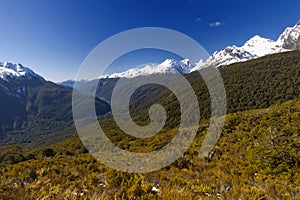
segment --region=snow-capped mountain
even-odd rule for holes
[[[0,79],[7,81],[9,80],[7,79],[32,79],[33,77],[36,78],[44,80],[42,77],[35,73],[30,69],[21,65],[22,64],[14,64],[6,62],[0,62]]]
[[[290,27],[286,28],[284,32],[279,36],[278,40],[274,41],[270,39],[264,38],[257,35],[248,40],[243,46],[239,47],[235,46],[236,45],[226,47],[226,48],[218,52],[214,52],[206,61],[201,61],[197,63],[196,67],[191,70],[192,71],[198,70],[205,67],[216,67],[223,66],[238,62],[241,62],[271,54],[287,51],[293,50],[300,49],[300,20],[294,27]]]
[[[189,73],[194,66],[190,63],[188,59],[180,60],[182,61],[177,61],[173,59],[166,59],[165,61],[159,64],[146,65],[146,66],[139,68],[133,68],[121,73],[114,73],[110,75],[105,75],[98,78],[133,78],[139,76],[144,76],[156,74],[184,74]]]
[[[30,69],[21,65],[22,64],[14,64],[6,62],[0,62],[0,89],[2,89],[6,94],[10,96],[14,96],[20,98],[25,97],[27,92],[26,86],[34,84],[38,82],[38,83],[46,81],[42,77],[35,73]]]
[[[300,49],[300,20],[294,27],[290,28],[291,27],[286,28],[286,29],[280,36],[278,40],[279,43],[282,44],[282,48],[287,49],[292,49],[290,50],[296,49]]]
[[[245,42],[243,46],[239,47],[234,45],[226,47],[226,48],[220,51],[215,52],[205,61],[201,60],[197,63],[194,64],[190,63],[188,59],[177,61],[173,59],[167,59],[163,62],[159,64],[146,65],[146,66],[138,68],[132,68],[126,71],[120,73],[116,73],[104,75],[98,78],[100,79],[111,78],[133,78],[139,76],[144,76],[156,74],[186,74],[199,69],[207,67],[214,67],[225,66],[234,63],[241,62],[271,54],[293,50],[300,49],[300,21],[293,27],[288,27],[279,37],[276,41],[269,39],[256,35]],[[74,79],[62,82],[58,83],[58,84],[72,87],[74,83]],[[80,83],[84,84],[89,81],[85,80]]]
[[[14,64],[6,62],[0,62],[0,108],[1,112],[0,119],[0,145],[17,144],[27,144],[39,140],[43,137],[50,138],[49,134],[71,127],[73,122],[72,107],[72,96],[73,88],[61,86],[46,80],[28,68],[20,64]],[[110,111],[110,106],[105,102],[99,99],[96,99],[96,111],[99,115]],[[82,103],[83,107],[86,104]]]

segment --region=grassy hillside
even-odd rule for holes
[[[225,85],[228,105],[228,113],[221,137],[209,156],[201,159],[197,156],[208,126],[207,118],[210,114],[210,106],[209,95],[205,84],[198,73],[188,74],[187,78],[196,92],[202,116],[197,136],[190,148],[183,156],[171,165],[155,172],[144,174],[127,174],[108,168],[89,155],[87,150],[76,135],[72,126],[62,131],[40,137],[42,135],[25,136],[35,141],[34,146],[45,146],[43,147],[24,147],[16,145],[1,147],[0,152],[0,199],[114,199],[219,199],[300,199],[300,98],[300,50],[272,55],[242,63],[237,63],[220,69]],[[148,123],[148,107],[157,102],[165,106],[168,116],[166,125],[161,132],[153,137],[145,139],[137,139],[122,132],[108,114],[100,122],[110,140],[123,149],[135,152],[149,152],[159,149],[164,146],[173,138],[177,131],[180,115],[178,102],[168,89],[154,85],[146,85],[135,92],[130,107],[132,116],[137,123],[143,125]],[[45,111],[39,109],[39,105],[47,106],[51,99],[61,94],[54,92],[54,96],[49,96],[48,92],[42,91],[30,94],[31,103],[33,115],[42,114],[46,119],[48,113],[51,121],[51,106]],[[44,121],[39,121],[42,125],[35,128],[45,127]],[[108,82],[103,85],[107,88],[111,88]],[[106,99],[110,96],[106,89]],[[114,80],[110,80],[110,84],[115,84]],[[60,117],[64,116],[65,112],[61,112]],[[158,190],[153,191],[154,185]]]
[[[199,133],[188,151],[177,161],[171,165],[155,172],[144,174],[128,174],[113,170],[103,165],[89,155],[77,137],[72,138],[48,147],[31,149],[14,146],[2,147],[0,151],[1,170],[0,175],[0,193],[1,199],[132,199],[160,199],[164,200],[171,199],[232,199],[300,199],[300,193],[300,98],[279,104],[275,104],[268,108],[233,113],[226,116],[226,123],[221,137],[209,156],[203,159],[198,158],[198,152],[207,128],[207,123],[203,122],[199,125]],[[153,151],[167,142],[165,138],[169,138],[175,133],[175,129],[167,129],[151,140],[146,141],[134,140],[129,137],[123,137],[108,120],[103,122],[111,125],[106,127],[110,138],[118,145],[127,150],[136,151],[137,147],[144,147],[143,151]],[[157,187],[159,191],[152,191],[153,186]],[[147,146],[143,143],[147,142]]]

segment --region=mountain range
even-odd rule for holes
[[[265,107],[275,102],[294,98],[299,96],[299,51],[292,51],[300,48],[300,21],[294,27],[286,28],[276,41],[256,36],[247,41],[243,46],[239,47],[233,45],[213,54],[205,61],[193,64],[187,59],[179,61],[168,59],[159,64],[147,65],[141,68],[133,68],[121,73],[116,73],[100,77],[95,80],[81,80],[81,87],[86,88],[87,94],[80,95],[88,95],[90,88],[98,83],[96,94],[96,111],[99,116],[110,112],[110,100],[112,91],[119,78],[134,78],[138,76],[144,76],[158,74],[184,74],[193,85],[196,92],[200,99],[208,96],[202,92],[206,90],[204,82],[198,83],[199,77],[193,71],[206,67],[220,67],[228,97],[229,111],[234,111]],[[28,68],[20,64],[14,64],[6,62],[0,62],[0,108],[1,112],[0,119],[0,146],[15,143],[30,144],[34,141],[39,140],[72,126],[73,122],[72,111],[72,88],[74,81],[70,80],[59,84],[48,81]],[[157,87],[153,88],[147,86],[135,93],[133,110],[146,110],[150,104],[171,95],[168,91]],[[164,101],[171,105],[175,104],[171,97]],[[203,104],[202,110],[208,110],[209,102]],[[268,56],[279,52],[280,55]],[[224,69],[220,66],[230,65]],[[243,100],[250,101],[249,103],[242,102]],[[278,86],[278,79],[282,82]],[[248,76],[253,78],[248,80]],[[269,91],[271,87],[274,91]],[[264,76],[260,75],[263,71]],[[273,92],[277,92],[276,96]]]
[[[252,59],[258,58],[266,55],[288,51],[300,49],[300,20],[294,27],[290,27],[286,28],[284,32],[280,35],[276,41],[270,39],[264,38],[258,35],[256,35],[247,41],[243,46],[239,47],[235,46],[236,45],[229,46],[222,50],[218,52],[214,52],[206,61],[200,61],[195,68],[191,71],[200,69],[204,67],[216,67],[228,65],[233,63],[246,61]]]
[[[295,26],[286,28],[276,41],[270,39],[264,38],[258,35],[253,36],[252,38],[245,42],[243,46],[239,47],[234,45],[229,46],[222,50],[214,52],[207,60],[201,60],[197,63],[190,63],[188,58],[178,61],[171,59],[167,59],[159,64],[146,65],[146,66],[138,68],[132,68],[126,71],[119,73],[107,74],[99,77],[99,79],[112,78],[133,78],[139,76],[144,76],[163,73],[166,74],[187,74],[205,67],[216,67],[225,66],[234,63],[241,62],[261,57],[266,55],[288,51],[300,49],[300,20]],[[69,80],[58,83],[67,86],[73,86],[74,82],[73,80]],[[83,80],[78,84],[83,84],[89,81],[87,80]]]

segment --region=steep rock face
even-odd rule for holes
[[[282,45],[283,48],[291,50],[300,49],[300,20],[294,27],[290,28],[291,27],[286,28],[286,29],[280,36],[278,40],[279,41],[283,44]]]

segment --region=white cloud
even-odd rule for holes
[[[212,27],[218,27],[224,25],[224,23],[219,21],[215,21],[217,22],[210,23],[209,26]]]
[[[196,23],[202,22],[202,19],[201,18],[197,18],[193,21]]]

